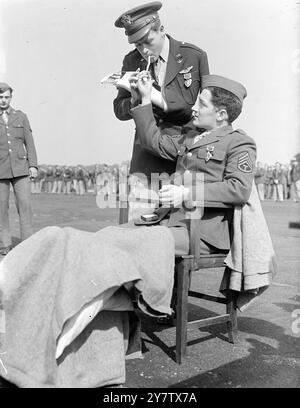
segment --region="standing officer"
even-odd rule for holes
[[[27,116],[20,110],[15,110],[10,106],[13,89],[5,83],[0,83],[0,199],[1,203],[0,214],[0,255],[6,255],[11,248],[12,243],[9,226],[9,202],[10,186],[12,185],[14,192],[16,205],[19,216],[21,235],[21,241],[32,235],[32,215],[30,199],[30,184],[29,175],[31,179],[37,178],[37,157],[30,125]]]
[[[115,26],[124,28],[129,43],[135,45],[135,49],[124,57],[122,72],[146,69],[148,58],[151,58],[150,71],[155,82],[154,87],[160,90],[167,105],[167,110],[165,111],[153,105],[155,121],[161,130],[168,129],[169,134],[176,138],[181,132],[181,128],[191,120],[192,108],[195,102],[201,83],[201,77],[209,73],[208,62],[206,52],[192,44],[175,40],[171,36],[167,35],[158,15],[158,11],[162,6],[162,2],[156,1],[136,7],[123,13],[115,22]],[[131,162],[130,173],[141,173],[147,177],[149,182],[152,173],[161,173],[165,172],[172,174],[175,169],[175,164],[160,157],[154,155],[143,148],[135,135]],[[140,103],[139,94],[132,89],[131,93],[119,87],[117,98],[114,101],[114,111],[117,118],[124,121],[132,119],[131,108]]]

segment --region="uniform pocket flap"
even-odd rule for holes
[[[24,127],[23,124],[24,123],[16,122],[11,125],[13,128],[23,128]]]
[[[27,159],[27,154],[25,153],[18,153],[18,158],[21,159]]]

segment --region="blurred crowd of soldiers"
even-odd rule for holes
[[[262,201],[266,199],[276,201],[291,200],[299,202],[300,198],[300,162],[295,159],[288,164],[282,164],[278,162],[272,165],[257,162],[255,177],[255,181],[260,199]]]
[[[118,180],[120,172],[127,174],[128,168],[127,162],[120,165],[97,164],[88,166],[79,165],[75,166],[59,165],[39,165],[37,178],[31,181],[31,192],[34,194],[38,193],[61,194],[70,194],[83,195],[89,193],[98,194],[102,193],[105,195],[116,194],[118,187]]]
[[[109,195],[118,193],[118,181],[120,174],[124,175],[128,175],[129,162],[125,162],[119,165],[117,164],[111,165],[103,164],[99,164],[88,166],[76,165],[78,166],[40,165],[37,178],[31,182],[31,189],[32,193],[74,194],[83,195],[88,193]],[[257,162],[255,177],[255,183],[261,200],[269,200],[280,201],[287,200],[300,201],[300,164],[297,160],[293,160],[288,164],[282,164],[278,162],[272,165]]]

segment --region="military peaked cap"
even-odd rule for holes
[[[115,26],[121,28],[125,28],[125,33],[128,37],[128,43],[135,43],[146,35],[150,30],[152,26],[159,18],[157,11],[162,7],[162,3],[159,0],[154,2],[148,3],[134,8],[123,13],[115,22]]]

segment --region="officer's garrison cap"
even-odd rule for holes
[[[245,87],[240,83],[224,77],[217,75],[206,75],[202,77],[202,81],[201,88],[202,90],[208,87],[216,87],[224,89],[234,94],[241,102],[243,105],[243,100],[247,95],[247,91]]]
[[[7,91],[8,90],[12,91],[12,89],[7,83],[1,82],[0,83],[0,93],[3,93]]]
[[[156,2],[147,3],[129,10],[123,13],[115,22],[115,26],[121,28],[125,28],[125,33],[128,37],[128,43],[135,43],[146,35],[150,30],[152,26],[159,18],[157,11],[162,7],[162,3],[159,1],[154,1]]]

